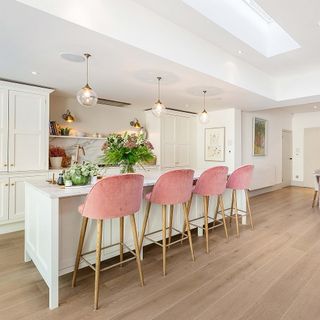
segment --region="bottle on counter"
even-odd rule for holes
[[[59,176],[57,182],[58,185],[64,185],[64,182],[63,173],[59,173]]]

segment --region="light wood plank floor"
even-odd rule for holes
[[[223,228],[210,232],[210,255],[205,254],[205,243],[203,238],[193,237],[196,257],[196,261],[192,263],[187,242],[171,248],[168,253],[168,275],[162,278],[161,248],[155,247],[149,249],[143,262],[146,286],[140,287],[135,263],[131,262],[123,267],[104,272],[101,277],[100,309],[94,312],[92,308],[94,279],[93,274],[88,268],[80,271],[77,288],[71,289],[71,274],[63,276],[61,280],[61,307],[53,311],[47,310],[48,290],[32,263],[23,263],[23,232],[0,236],[0,319],[27,319],[31,320],[44,319],[117,319],[121,320],[148,319],[199,319],[232,320],[239,319],[273,320],[320,319],[320,212],[318,208],[311,209],[312,190],[292,187],[255,197],[251,199],[255,225],[254,232],[247,226],[242,226],[240,239],[235,237],[234,224],[230,231],[231,235],[229,242],[225,241]]]

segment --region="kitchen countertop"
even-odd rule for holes
[[[70,197],[87,195],[93,186],[94,185],[78,186],[66,187],[55,184],[51,184],[45,181],[36,181],[32,182],[27,182],[25,183],[37,189],[43,193],[50,198],[54,199],[55,198],[65,198]],[[171,170],[152,170],[144,172],[136,172],[145,176],[144,181],[144,187],[148,187],[153,186],[159,177],[164,173]],[[204,170],[195,170],[194,178],[197,179]],[[106,176],[112,176],[111,174]]]

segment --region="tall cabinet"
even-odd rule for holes
[[[0,81],[0,233],[22,229],[24,217],[24,183],[29,180],[42,180],[47,177],[48,163],[48,139],[49,103],[49,96],[52,90],[48,89],[14,83],[4,81]]]
[[[158,118],[153,115],[152,111],[146,111],[146,125],[150,141],[154,143],[155,153],[157,156],[157,164],[163,168],[186,167],[196,167],[196,136],[197,132],[196,127],[196,116],[192,114],[168,110],[165,114]]]

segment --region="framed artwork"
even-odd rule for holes
[[[267,120],[255,117],[253,119],[253,156],[265,156],[267,153],[267,127],[268,123]]]
[[[225,127],[219,127],[215,128],[206,128],[205,131],[205,161],[214,161],[221,162],[225,161]]]

